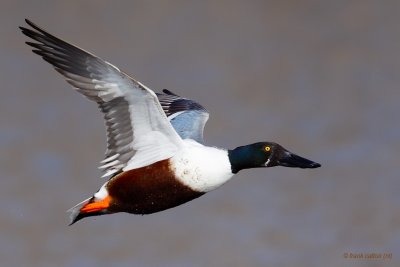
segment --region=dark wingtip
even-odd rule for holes
[[[43,32],[43,30],[41,29],[35,24],[28,19],[25,19],[25,21],[28,25],[29,26],[33,28],[34,30],[31,29],[23,26],[19,26],[19,28],[22,32],[24,34],[27,36],[32,38],[35,39],[34,36],[37,35],[37,32],[33,31],[36,30],[40,32]]]
[[[24,19],[25,23],[34,28],[38,27],[33,23],[33,22],[26,18]],[[21,26],[19,28],[22,30],[26,30],[26,28]]]
[[[174,93],[167,89],[163,89],[162,92],[168,95],[178,96],[178,95]]]

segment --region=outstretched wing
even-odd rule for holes
[[[182,139],[192,139],[200,143],[203,143],[203,133],[205,125],[209,117],[208,111],[202,106],[196,102],[192,100],[181,97],[177,95],[166,89],[164,89],[162,94],[157,93],[158,98],[161,105],[168,118],[176,131]]]
[[[52,35],[26,19],[26,23],[33,28],[19,27],[24,34],[37,42],[26,42],[34,48],[33,52],[39,55],[48,62],[79,92],[91,100],[97,102],[100,109],[103,112],[107,130],[107,149],[101,168],[104,172],[104,177],[114,175],[119,172],[148,165],[158,161],[172,157],[183,145],[183,141],[169,122],[154,92],[139,82],[130,77],[113,65],[88,52],[83,50]]]

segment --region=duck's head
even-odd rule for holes
[[[236,173],[243,169],[263,167],[267,167],[282,166],[286,167],[309,168],[317,168],[321,166],[320,164],[304,158],[290,152],[277,143],[269,142],[261,142],[239,147],[229,151],[227,151],[232,168],[232,172]]]

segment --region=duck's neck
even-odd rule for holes
[[[236,148],[232,150],[228,150],[228,155],[231,166],[232,173],[236,174],[237,173],[242,169],[246,169],[260,167],[260,163],[258,159],[257,155],[251,145],[247,145],[245,146],[241,146]]]

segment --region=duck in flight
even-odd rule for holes
[[[29,20],[25,20],[30,27],[20,27],[22,33],[37,42],[25,42],[32,47],[33,51],[49,63],[79,92],[89,99],[96,102],[104,117],[107,131],[107,149],[100,167],[108,181],[92,196],[70,209],[70,225],[86,217],[123,212],[135,214],[149,214],[175,207],[198,197],[221,186],[241,170],[251,168],[281,166],[303,168],[317,168],[322,165],[290,152],[277,143],[269,142],[260,142],[235,148],[231,150],[203,145],[203,130],[209,116],[206,109],[194,101],[177,95],[165,89],[157,94],[110,63],[78,47],[60,39],[37,26]]]

